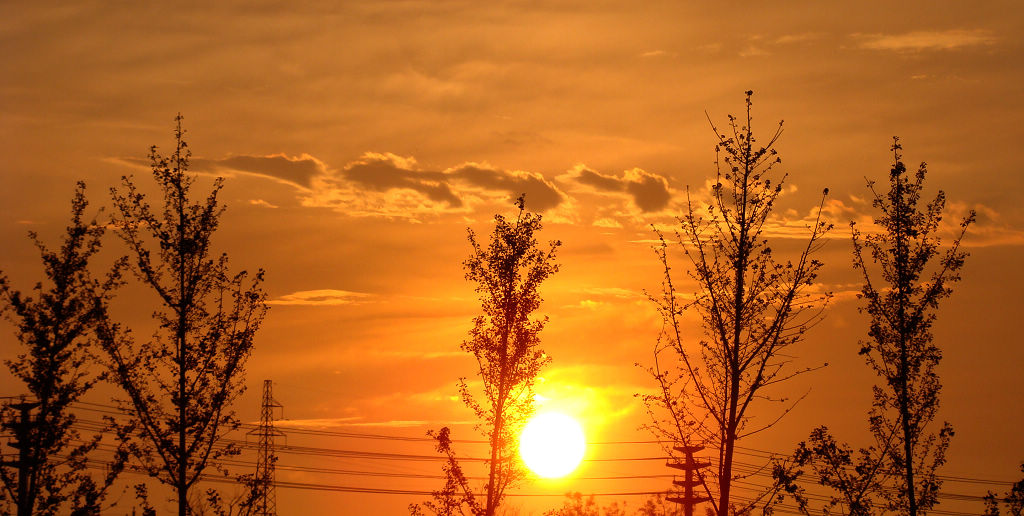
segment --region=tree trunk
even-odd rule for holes
[[[906,302],[910,279],[906,268],[909,251],[904,227],[902,227],[904,200],[900,179],[897,177],[895,214],[896,226],[896,234],[898,309],[900,360],[899,381],[900,385],[899,408],[904,444],[904,468],[908,502],[908,515],[917,516],[916,495],[915,491],[912,441],[914,437],[910,423],[909,390],[909,381],[908,332],[906,326]]]
[[[503,421],[502,422],[503,415],[500,407],[496,412],[495,424],[492,435],[491,444],[491,450],[489,478],[486,505],[486,516],[493,516],[496,509],[496,473],[497,463],[499,458],[499,448],[500,432]]]
[[[186,254],[184,233],[186,228],[183,207],[179,207],[178,244],[178,253],[179,257],[178,272],[179,297],[178,316],[176,336],[178,348],[178,384],[179,404],[178,409],[179,427],[177,487],[179,500],[179,516],[187,516],[188,508],[187,484],[186,482],[188,461],[186,455],[187,450],[186,442],[187,403],[185,398],[186,390],[186,329],[189,298],[186,294],[186,283],[185,262]],[[177,168],[181,170],[180,153],[179,149]]]

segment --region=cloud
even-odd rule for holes
[[[577,304],[563,305],[562,308],[567,309],[575,309],[596,310],[606,303],[587,299],[585,299],[578,302]]]
[[[952,201],[947,203],[938,228],[933,236],[940,238],[943,245],[950,245],[961,233],[960,223],[974,210],[977,220],[969,227],[963,240],[963,245],[967,247],[1012,246],[1024,245],[1024,232],[1006,220],[995,210],[983,204]],[[849,194],[848,201],[832,198],[826,199],[821,212],[822,220],[832,223],[834,227],[825,237],[831,239],[847,240],[851,238],[850,222],[856,222],[856,229],[866,235],[879,233],[884,230],[873,222],[879,213],[867,199]],[[763,234],[768,237],[804,239],[808,237],[816,219],[817,211],[816,207],[801,213],[791,209],[772,215],[765,223]]]
[[[455,422],[420,420],[393,420],[371,421],[361,421],[361,415],[352,417],[297,419],[284,419],[275,421],[276,426],[292,428],[322,430],[343,427],[381,427],[402,428],[437,425],[464,425],[475,424],[475,421],[453,421]]]
[[[830,197],[825,199],[820,214],[822,222],[833,224],[833,228],[826,234],[824,238],[845,240],[850,238],[849,221],[856,221],[859,227],[866,224],[871,224],[872,219],[870,214],[866,210],[870,208],[863,200],[848,202]],[[765,222],[762,233],[765,237],[784,238],[791,238],[801,240],[809,238],[815,225],[818,221],[818,207],[814,206],[801,213],[793,209],[771,214]]]
[[[263,207],[270,208],[278,208],[279,206],[273,204],[263,199],[253,199],[248,201],[250,205]]]
[[[325,163],[306,153],[293,158],[283,154],[272,154],[264,156],[239,155],[217,160],[203,159],[199,158],[191,160],[192,169],[197,172],[223,172],[228,171],[261,176],[268,178],[307,190],[312,188],[314,178],[327,174]]]
[[[379,421],[352,423],[345,424],[346,426],[363,427],[378,427],[401,428],[438,426],[445,425],[449,426],[456,425],[473,425],[478,424],[478,421],[472,420],[457,421],[437,420],[388,420],[384,421]]]
[[[553,182],[534,172],[500,169],[485,163],[466,162],[443,170],[432,170],[421,167],[415,158],[386,153],[369,152],[345,165],[340,172],[324,179],[314,193],[304,201],[304,205],[336,208],[358,216],[371,216],[402,217],[416,220],[423,215],[437,215],[445,213],[469,213],[482,203],[509,204],[518,196],[525,193],[527,206],[534,211],[545,212],[571,204],[569,197]]]
[[[845,301],[856,300],[862,291],[862,283],[814,283],[805,291],[809,295],[822,295],[826,293],[831,294],[830,303],[833,304]]]
[[[547,180],[541,174],[522,171],[507,171],[496,169],[485,164],[467,163],[455,168],[447,170],[444,174],[456,181],[470,186],[491,190],[503,191],[513,198],[525,192],[527,206],[536,211],[546,211],[559,205],[566,197],[555,184]]]
[[[671,52],[659,49],[650,51],[644,52],[638,55],[642,58],[656,58],[671,57],[675,57],[678,55],[674,52]]]
[[[394,189],[406,189],[421,193],[431,201],[444,203],[452,207],[461,207],[463,203],[450,188],[443,173],[420,170],[414,158],[405,158],[389,153],[374,153],[370,152],[345,166],[342,173],[343,178],[374,191],[384,192]]]
[[[739,51],[738,55],[745,58],[748,57],[754,57],[765,56],[770,55],[770,52],[759,46],[752,44],[750,44]]]
[[[915,52],[933,50],[950,50],[966,47],[992,44],[997,40],[988,30],[979,30],[954,29],[943,31],[915,31],[902,34],[891,35],[881,34],[854,34],[853,36],[860,39],[860,47],[875,50],[887,50],[901,52]]]
[[[290,428],[315,429],[327,429],[347,425],[359,420],[362,417],[355,416],[351,417],[329,418],[297,419],[281,419],[274,422],[275,426]]]
[[[640,293],[627,289],[616,287],[586,287],[584,288],[576,289],[576,292],[585,294],[591,296],[598,296],[610,298],[627,299],[633,299],[646,297]]]
[[[619,215],[638,220],[638,212],[658,212],[667,207],[672,197],[667,180],[662,176],[635,168],[618,175],[604,175],[580,165],[575,168],[576,174],[551,180],[538,172],[499,168],[486,163],[468,161],[445,169],[423,167],[414,157],[385,152],[367,152],[339,168],[332,167],[312,155],[238,155],[220,159],[192,158],[191,171],[198,174],[230,177],[240,174],[262,177],[297,188],[301,206],[332,209],[354,217],[386,217],[418,222],[444,215],[470,216],[482,210],[488,212],[510,206],[519,195],[525,194],[527,209],[546,214],[550,222],[572,224],[579,222],[579,202],[561,189],[566,177],[599,193],[613,193],[630,200],[635,207]],[[148,168],[148,160],[137,158],[110,158],[115,162],[135,168]],[[620,223],[605,214],[597,218],[603,227],[621,227]],[[252,199],[250,205],[272,208],[278,207],[263,199]]]
[[[315,178],[328,174],[326,165],[318,159],[305,153],[292,158],[284,154],[271,154],[269,155],[238,155],[220,159],[199,158],[195,157],[191,158],[189,164],[189,171],[200,174],[223,176],[231,176],[237,173],[253,175],[267,178],[309,191],[313,186]],[[151,162],[147,159],[135,158],[112,158],[112,161],[137,168],[149,168]]]
[[[357,304],[366,301],[373,296],[369,294],[349,291],[328,289],[323,289],[319,290],[300,291],[285,295],[269,301],[266,303],[272,305],[315,306],[333,306]]]
[[[783,35],[774,40],[773,43],[782,45],[785,44],[791,44],[802,43],[818,39],[823,35],[821,33],[809,32]]]
[[[969,227],[963,240],[963,244],[968,247],[1009,246],[1017,246],[1024,245],[1024,232],[1017,226],[1004,219],[998,211],[981,203],[975,203],[971,204],[959,201],[947,202],[946,211],[940,224],[939,231],[943,238],[943,243],[948,244],[961,232],[960,224],[973,210],[976,217],[975,223]]]
[[[568,175],[568,179],[589,187],[600,192],[627,194],[635,206],[642,212],[654,212],[663,210],[668,206],[672,196],[667,180],[662,176],[636,168],[625,171],[622,176],[603,174],[588,168],[581,164],[573,168]]]

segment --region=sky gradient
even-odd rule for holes
[[[126,173],[148,186],[148,146],[171,149],[174,116],[181,112],[202,189],[217,175],[227,178],[221,199],[229,206],[215,240],[237,268],[265,268],[271,306],[248,367],[249,391],[236,408],[244,421],[257,420],[261,380],[272,379],[289,427],[421,437],[427,429],[453,424],[455,438],[476,439],[454,383],[476,373],[473,359],[459,350],[479,306],[460,266],[469,253],[466,227],[487,236],[493,214],[512,212],[511,199],[525,191],[529,207],[544,214],[543,239],[562,240],[561,271],[544,284],[541,312],[551,318],[541,340],[553,362],[541,376],[542,406],[577,415],[592,441],[643,441],[645,415],[633,395],[655,386],[633,363],[648,361],[660,325],[643,292],[660,288],[651,225],[669,230],[690,196],[701,198],[714,171],[714,134],[709,126],[743,110],[743,91],[754,90],[754,132],[765,138],[785,119],[778,146],[788,180],[768,233],[784,257],[794,253],[825,187],[831,189],[823,211],[836,227],[822,253],[822,288],[837,293],[826,318],[795,348],[800,365],[831,364],[783,386],[779,393],[805,399],[778,426],[742,444],[752,449],[788,452],[817,425],[826,424],[855,445],[864,441],[873,378],[857,353],[868,322],[858,311],[848,223],[872,219],[867,180],[887,181],[892,136],[900,135],[908,167],[927,161],[926,195],[945,190],[950,228],[972,208],[979,220],[969,231],[963,280],[940,311],[934,334],[944,353],[941,418],[957,429],[943,475],[1013,480],[1024,454],[1019,314],[1023,308],[1024,208],[1020,141],[1024,136],[1024,10],[1018,2],[726,2],[714,3],[353,1],[277,6],[270,2],[165,5],[160,2],[110,7],[107,2],[75,2],[52,7],[14,1],[0,6],[0,267],[21,289],[29,289],[41,271],[27,231],[54,243],[66,220],[75,180],[86,180],[93,208],[109,204],[108,190]],[[371,505],[390,515],[423,498],[278,489],[280,512],[352,513]],[[648,491],[666,489],[669,479],[569,480],[522,485],[520,493]],[[280,470],[277,478],[325,484],[421,490],[440,487],[442,480],[313,474]],[[440,474],[440,463],[282,457],[281,463],[355,470]],[[306,436],[288,444],[431,455],[430,443]],[[666,474],[660,461],[602,462],[585,462],[576,477]],[[129,287],[118,302],[128,323],[145,326],[153,299]],[[594,445],[587,458],[654,457],[658,449],[647,445]],[[526,514],[561,505],[554,497],[511,499]],[[982,495],[986,486],[949,483],[946,491]],[[0,355],[14,355],[14,335],[3,326]],[[9,376],[0,374],[4,394],[17,390]],[[107,259],[124,252],[111,237]]]

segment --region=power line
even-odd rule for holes
[[[286,446],[280,446],[281,451],[301,455],[323,455],[352,458],[372,458],[386,460],[407,460],[430,461],[447,459],[434,455],[398,454],[329,448]],[[327,436],[349,438],[404,442],[433,442],[434,438],[368,433],[289,428],[279,429],[286,434]],[[936,475],[943,481],[972,484],[1003,486],[1013,485],[1013,481],[1005,481],[962,476]],[[77,407],[84,410],[116,415],[130,415],[132,411],[124,410],[115,406],[97,403],[78,401],[75,405],[86,405],[97,408]],[[761,449],[737,446],[738,454],[762,458],[785,457],[789,455]],[[667,460],[664,455],[654,457],[625,457],[594,459],[583,459],[589,462],[609,462]],[[587,443],[589,445],[597,444],[606,445],[636,444],[665,444],[669,441],[653,440],[634,440],[630,441],[603,441]],[[487,461],[482,457],[465,457],[457,459],[473,462]],[[472,440],[454,441],[486,445],[487,441]],[[733,464],[757,468],[758,466],[738,461]],[[258,429],[258,425],[242,424],[242,428]],[[247,448],[252,445],[241,441],[232,441]],[[817,478],[812,475],[807,476],[812,479]]]

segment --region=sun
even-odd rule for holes
[[[564,476],[576,469],[583,457],[586,445],[582,427],[576,420],[564,414],[555,412],[547,412],[535,416],[526,424],[520,435],[520,454],[527,467],[537,475],[546,478],[556,478]]]

